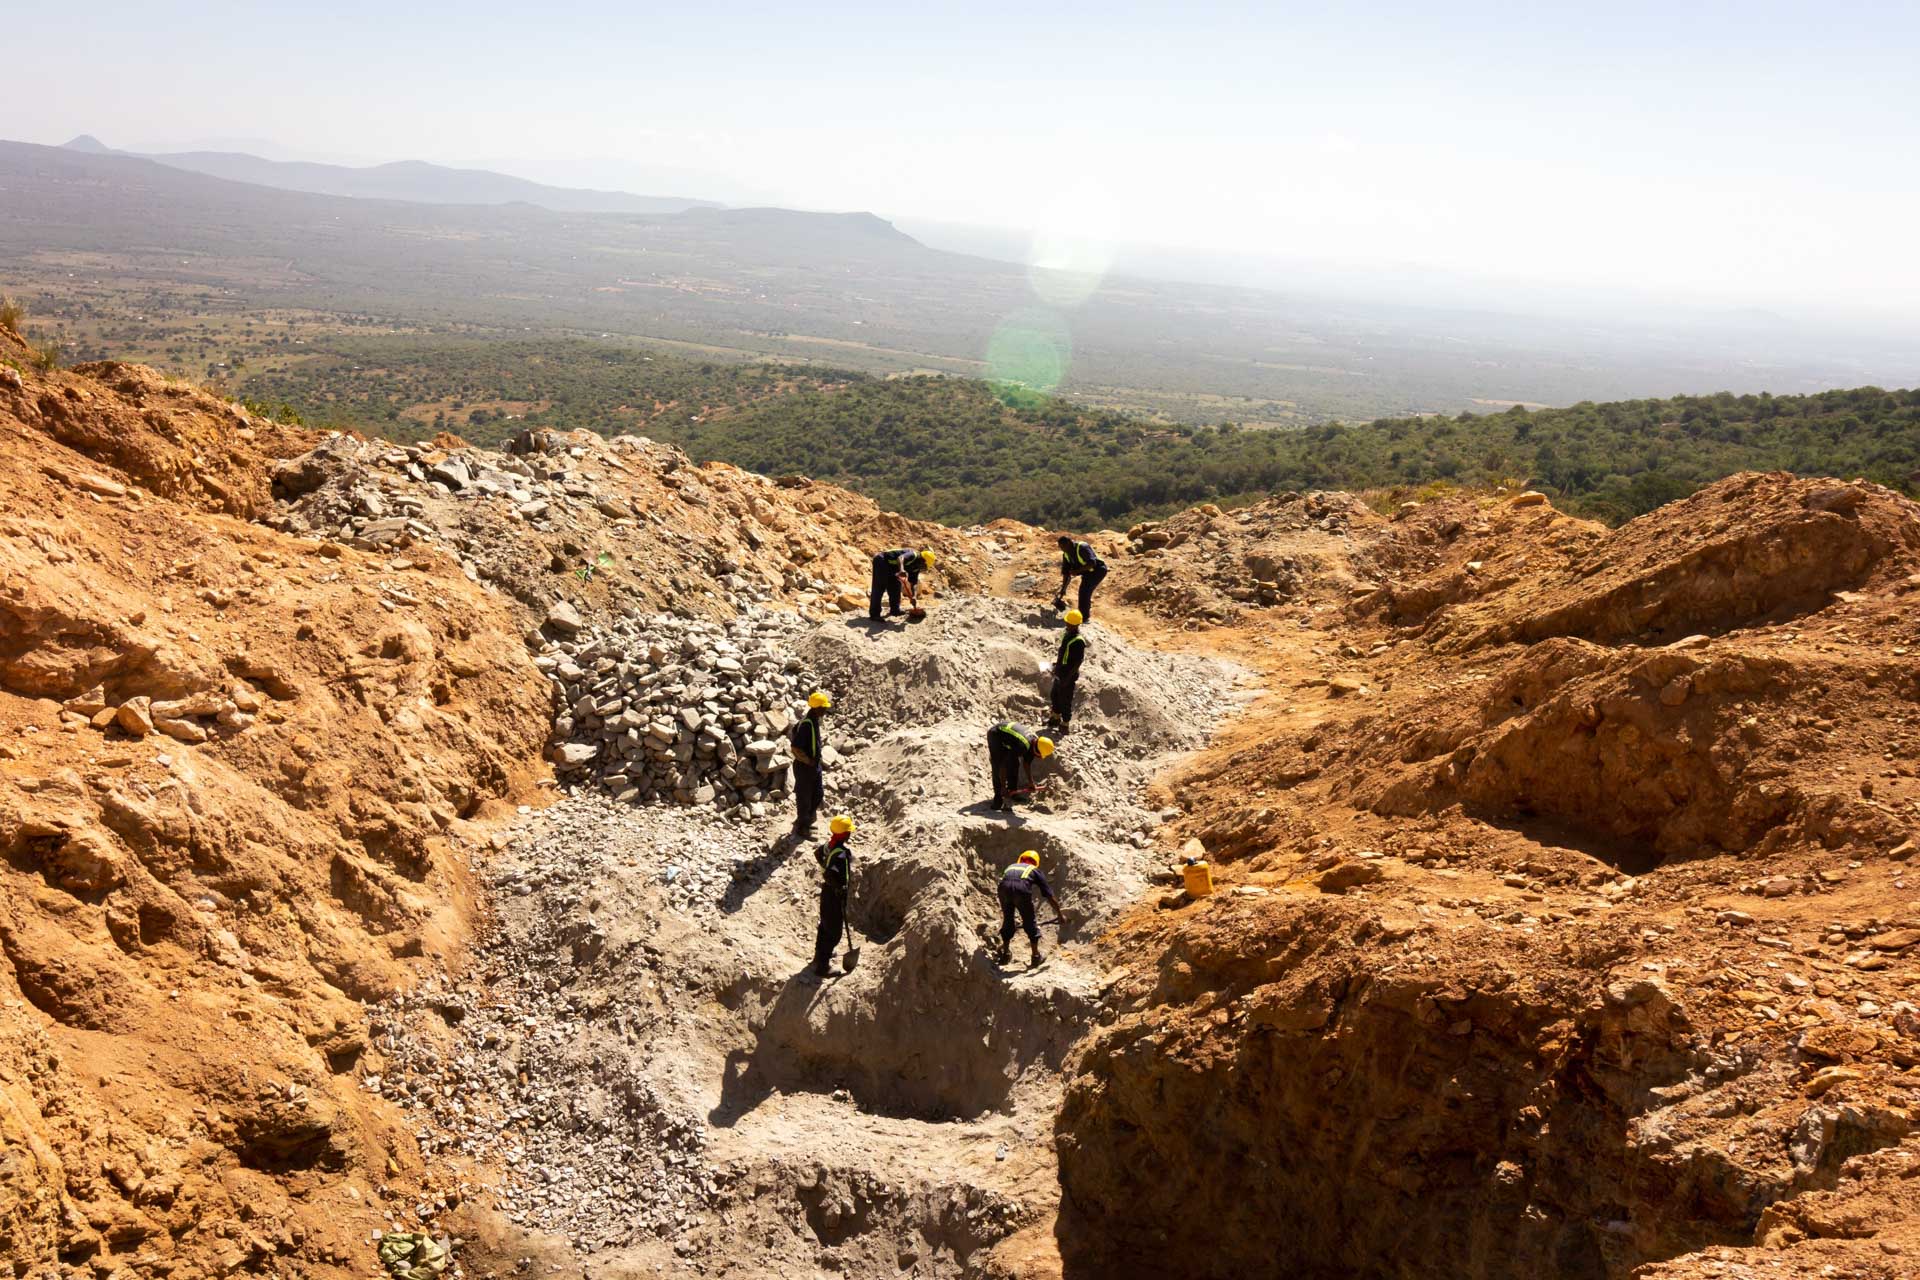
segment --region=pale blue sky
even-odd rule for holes
[[[503,166],[549,182],[632,187],[1052,230],[1073,240],[1128,240],[1347,262],[1405,262],[1521,280],[1647,286],[1708,300],[1920,310],[1920,76],[1920,4],[1273,5],[691,3],[667,9],[608,3],[342,3],[294,8],[104,0],[76,19],[70,6],[26,6],[6,23],[16,51],[0,84],[0,136],[52,143],[86,130],[117,146],[187,145],[215,138],[269,138],[298,153]]]

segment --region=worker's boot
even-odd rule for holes
[[[1011,960],[1010,942],[1002,940],[997,946],[993,954],[996,963],[1003,965],[1009,964]]]
[[[1030,967],[1038,967],[1044,959],[1042,949],[1038,941],[1030,942],[1031,954]]]

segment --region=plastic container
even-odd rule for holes
[[[1186,864],[1183,870],[1185,892],[1191,897],[1198,898],[1212,895],[1214,891],[1210,865],[1205,860]]]

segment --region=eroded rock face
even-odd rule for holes
[[[1056,1127],[1067,1205],[1061,1234],[1071,1260],[1101,1273],[1229,1277],[1273,1272],[1307,1276],[1622,1276],[1643,1262],[1749,1238],[1764,1208],[1799,1191],[1831,1184],[1846,1156],[1900,1142],[1911,1123],[1892,1113],[1824,1108],[1793,1099],[1784,1066],[1720,1049],[1689,1013],[1684,995],[1660,979],[1539,962],[1485,930],[1435,956],[1442,934],[1387,930],[1368,908],[1328,903],[1291,910],[1253,899],[1187,924],[1157,970],[1130,976],[1120,1017],[1085,1044]]]
[[[372,1186],[397,1176],[408,1153],[348,1075],[363,1048],[360,1001],[404,982],[410,956],[444,951],[469,910],[459,832],[485,802],[529,781],[543,735],[547,701],[510,611],[437,558],[402,567],[355,553],[323,557],[318,545],[233,519],[265,511],[272,459],[310,441],[142,369],[104,365],[28,375],[0,393],[0,869],[0,1256],[25,1268],[73,1267],[133,1275],[204,1274],[353,1252],[380,1217],[371,1199],[318,1216],[295,1193],[308,1176]]]
[[[1217,893],[1199,904],[1174,894],[1116,936],[1115,1016],[1084,1044],[1059,1122],[1067,1274],[1510,1276],[1892,1275],[1912,1243],[1915,1200],[1903,1156],[1913,1122],[1904,1064],[1920,1061],[1920,1020],[1907,997],[1920,927],[1908,865],[1920,794],[1913,756],[1920,701],[1920,507],[1884,489],[1775,475],[1735,477],[1614,532],[1563,517],[1545,503],[1422,503],[1351,552],[1390,570],[1330,620],[1332,600],[1310,600],[1280,627],[1231,637],[1280,650],[1278,704],[1175,782],[1216,873]],[[1344,671],[1361,677],[1366,697],[1332,683]]]

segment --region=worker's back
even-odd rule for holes
[[[1038,867],[1024,863],[1016,863],[1005,870],[1001,883],[1002,888],[1029,895],[1036,891],[1045,891],[1047,887],[1044,877]]]

